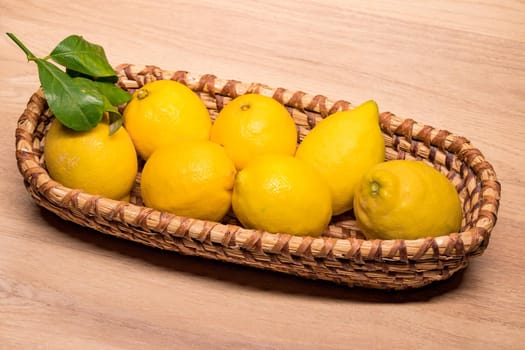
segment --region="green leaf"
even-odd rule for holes
[[[75,71],[69,69],[65,69],[67,74],[72,77],[81,77],[92,80],[96,85],[97,89],[110,100],[111,103],[116,106],[123,104],[129,101],[132,95],[125,90],[115,85],[118,80],[117,76],[109,77],[95,78],[85,74]]]
[[[66,69],[66,73],[70,76],[74,78],[75,77],[81,77],[85,78],[102,82],[116,83],[118,81],[118,77],[116,75],[112,76],[104,77],[95,77],[67,68]]]
[[[113,106],[111,102],[110,102],[108,98],[104,97],[104,111],[108,114],[109,134],[110,136],[114,134],[123,124],[123,118],[117,107]]]
[[[106,77],[115,76],[116,74],[107,59],[104,50],[101,46],[89,42],[77,35],[69,36],[59,43],[51,53],[49,57],[59,64],[69,69],[94,77]]]
[[[109,134],[110,136],[117,132],[119,128],[123,125],[123,120],[122,115],[118,112],[114,113],[110,112],[108,112],[109,116]]]
[[[41,59],[34,59],[38,67],[39,77],[47,101],[51,110],[59,121],[64,125],[74,130],[81,131],[89,130],[97,125],[102,118],[104,107],[104,98],[98,90],[94,88],[91,81],[83,78],[71,78],[67,74],[51,63]]]
[[[98,90],[109,100],[112,105],[117,106],[121,105],[127,102],[131,99],[132,95],[114,84],[106,82],[95,81],[94,83]]]

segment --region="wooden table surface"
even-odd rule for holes
[[[0,136],[0,349],[266,349],[522,349],[525,338],[525,279],[523,270],[525,250],[525,183],[525,2],[512,0],[308,1],[129,0],[125,1],[0,1],[0,104],[3,114]],[[29,97],[39,86],[36,68],[3,33],[14,32],[36,55],[45,56],[62,39],[73,32],[105,47],[110,63],[154,64],[167,69],[177,69],[310,92],[357,103],[373,98],[381,108],[468,137],[494,166],[503,189],[498,221],[484,255],[471,260],[469,268],[446,281],[420,290],[397,293],[345,287],[165,252],[108,236],[68,223],[37,207],[25,190],[14,157],[14,130]]]

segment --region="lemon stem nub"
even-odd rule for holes
[[[240,107],[242,111],[246,111],[246,110],[250,109],[250,105],[248,104],[242,104]]]
[[[376,181],[371,181],[370,184],[370,194],[374,196],[378,195],[379,193],[380,188],[380,184]]]
[[[140,101],[141,100],[145,98],[149,95],[149,91],[148,90],[143,88],[143,89],[138,90],[137,93],[137,97]]]

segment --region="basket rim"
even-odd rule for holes
[[[407,118],[402,118],[389,112],[382,112],[381,117],[382,129],[386,128],[391,135],[402,133],[410,140],[426,135],[443,134],[441,147],[451,149],[457,154],[461,154],[473,169],[481,185],[480,198],[482,202],[472,228],[467,230],[436,237],[425,237],[414,240],[395,239],[391,240],[299,236],[248,229],[239,226],[184,217],[125,202],[118,201],[66,187],[52,179],[45,168],[39,164],[38,155],[32,147],[40,117],[44,112],[45,98],[40,87],[31,97],[17,124],[16,133],[16,154],[17,164],[26,184],[34,197],[42,196],[59,208],[67,208],[87,212],[91,216],[101,215],[109,220],[148,228],[152,233],[167,234],[201,242],[208,241],[213,244],[270,254],[282,253],[295,256],[314,258],[333,257],[351,259],[362,262],[398,259],[402,261],[436,259],[440,257],[454,258],[478,255],[487,247],[490,234],[496,223],[501,188],[492,165],[486,161],[482,153],[465,138],[447,131],[436,129]],[[196,74],[185,71],[168,71],[155,66],[142,66],[130,64],[122,64],[116,67],[119,78],[118,85],[129,90],[137,83],[136,76],[141,75],[144,79],[137,84],[142,84],[151,79],[171,79],[180,81],[189,86],[192,90],[231,97],[250,92],[274,97],[279,94],[288,107],[317,112],[324,116],[339,110],[353,108],[352,103],[345,101],[334,101],[320,95],[311,95],[303,92],[271,87],[262,84],[220,79],[210,74]]]

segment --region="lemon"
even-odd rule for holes
[[[334,113],[318,123],[305,137],[297,149],[296,157],[302,159],[319,171],[331,188],[333,215],[340,214],[352,208],[355,189],[365,172],[374,165],[383,161],[385,156],[385,149],[384,142],[378,122],[378,107],[374,101],[368,101],[354,109]]]
[[[248,163],[244,169],[240,170],[235,181],[232,202],[232,207],[236,216],[243,225],[248,228],[299,235],[320,236],[332,217],[330,190],[317,172],[305,162],[291,156],[275,154],[267,154],[259,157]]]
[[[297,142],[297,131],[295,123],[284,106],[272,98],[256,94],[247,94],[236,97],[220,111],[211,128],[210,140],[224,146],[228,155],[234,162],[238,170],[242,169],[251,159],[264,154],[277,154],[294,155]]]
[[[88,131],[74,131],[62,125],[56,118],[45,136],[44,154],[45,164],[51,178],[69,188],[81,189],[88,193],[99,195],[113,199],[119,200],[127,198],[134,184],[137,172],[137,156],[132,142],[126,130],[121,128],[110,137],[108,124],[104,122],[99,123],[96,127]]]
[[[442,173],[421,161],[409,160],[393,160],[376,165],[365,175],[356,192],[354,203],[354,209],[358,224],[368,239],[415,239],[428,236],[438,236],[459,231],[462,218],[462,212],[460,199],[454,186]]]
[[[123,113],[124,125],[131,137],[139,154],[143,159],[147,159],[156,148],[180,140],[208,140],[211,126],[211,119],[205,105],[194,92],[183,84],[170,80],[158,80],[146,84],[141,88],[135,91],[130,101],[126,106]]]
[[[158,210],[170,212],[179,215],[205,220],[220,221],[230,208],[232,191],[236,171],[235,166],[221,146],[208,140],[201,141],[196,140],[192,141],[184,141],[159,148],[153,152],[145,164],[141,178],[141,194],[145,205]]]

